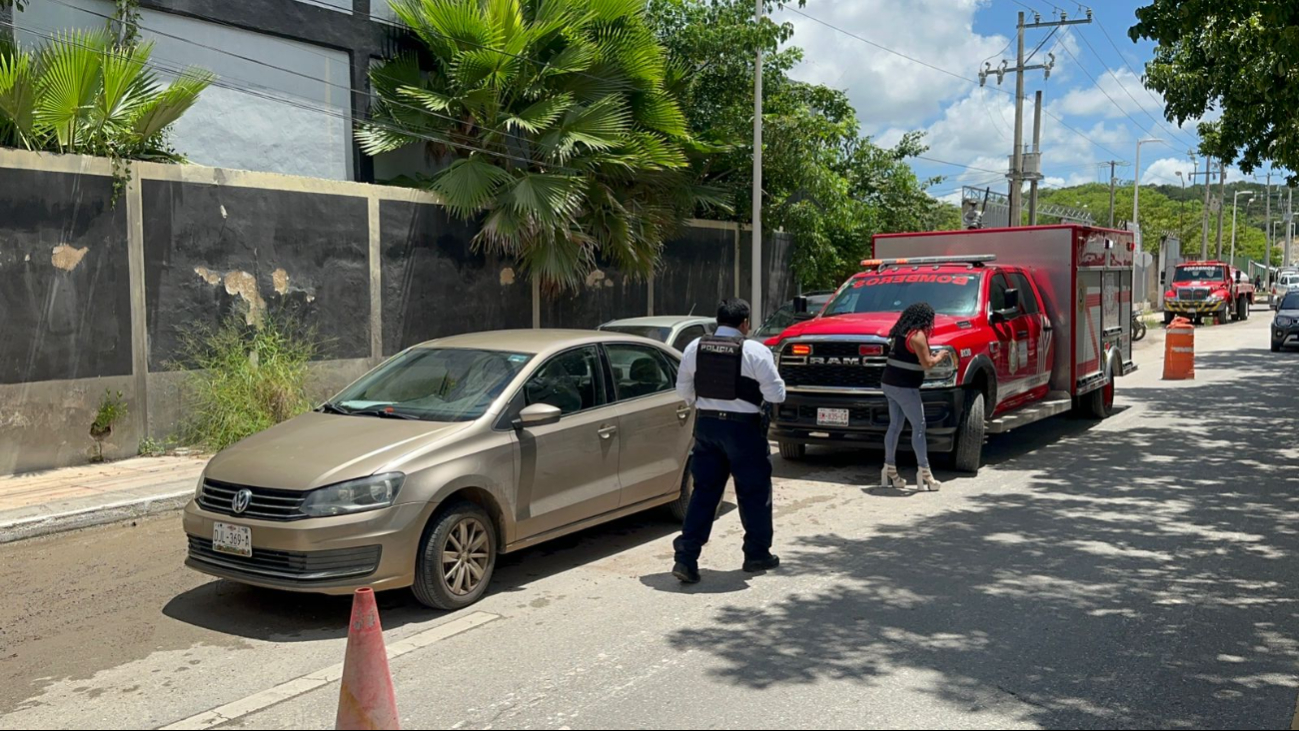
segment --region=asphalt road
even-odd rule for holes
[[[1193,382],[1162,382],[1157,340],[1138,352],[1142,371],[1120,382],[1118,414],[1100,425],[1061,417],[989,442],[989,464],[976,479],[951,476],[941,494],[911,494],[877,488],[878,456],[816,450],[802,463],[777,462],[778,572],[753,578],[739,572],[739,520],[730,510],[705,554],[704,584],[683,589],[669,576],[672,527],[654,516],[625,521],[504,559],[492,595],[471,610],[454,616],[428,612],[401,592],[380,597],[389,646],[480,612],[497,619],[405,654],[391,663],[406,728],[1288,728],[1295,708],[1299,651],[1295,558],[1299,544],[1299,353],[1270,354],[1263,311],[1249,322],[1199,331],[1199,378]],[[0,728],[147,728],[168,725],[333,665],[342,659],[348,601],[247,589],[182,569],[183,539],[176,515],[130,525],[91,530],[0,547]],[[331,728],[339,687],[330,683],[225,723],[226,728]]]

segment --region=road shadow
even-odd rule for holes
[[[1293,715],[1299,662],[1299,590],[1294,583],[1299,546],[1299,397],[1294,360],[1255,349],[1200,357],[1201,371],[1230,371],[1239,377],[1198,387],[1166,383],[1125,392],[1142,410],[1121,427],[1055,422],[1056,435],[1025,433],[1036,448],[1015,456],[1015,470],[1027,476],[1027,490],[974,495],[957,510],[876,528],[869,538],[830,534],[815,536],[784,556],[792,572],[839,578],[817,593],[805,592],[763,607],[724,605],[704,626],[679,630],[668,639],[680,652],[708,652],[714,678],[743,688],[762,690],[846,681],[866,688],[883,684],[886,676],[921,674],[931,700],[963,713],[971,726],[985,710],[1042,728],[1285,728]]]
[[[309,641],[345,637],[351,608],[351,598],[289,592],[258,588],[218,579],[173,597],[163,608],[163,614],[178,621],[233,636],[276,642]],[[653,510],[572,534],[499,558],[489,595],[521,591],[533,582],[598,561],[676,533],[680,528],[666,514],[666,510]],[[443,615],[418,603],[409,590],[395,590],[377,594],[384,628],[390,630]],[[728,502],[723,507],[723,515],[735,508]]]

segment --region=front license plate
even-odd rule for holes
[[[252,557],[252,537],[250,528],[219,522],[215,522],[213,529],[213,549],[217,552],[246,557]]]
[[[818,408],[817,413],[817,424],[825,426],[849,426],[849,409],[822,408]]]

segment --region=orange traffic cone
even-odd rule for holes
[[[343,730],[378,729],[400,729],[393,686],[373,589],[367,587],[355,591],[336,720],[336,729]]]
[[[1167,327],[1166,348],[1163,379],[1168,380],[1190,380],[1195,378],[1195,328],[1189,319],[1178,317]]]

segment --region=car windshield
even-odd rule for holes
[[[1223,279],[1223,269],[1219,266],[1186,266],[1176,268],[1174,282],[1212,281]]]
[[[671,333],[672,328],[642,325],[607,325],[599,327],[601,331],[612,332],[648,338],[661,342],[666,342]]]
[[[918,302],[928,302],[939,315],[971,316],[977,311],[982,275],[975,273],[962,274],[910,273],[891,271],[862,275],[853,280],[838,293],[825,312],[825,316],[831,316],[856,313],[899,312]]]
[[[1279,280],[1279,284],[1285,286],[1294,286],[1299,283],[1299,275],[1282,275]]]
[[[343,413],[363,412],[372,415],[388,414],[441,422],[469,421],[481,417],[531,359],[530,354],[469,349],[439,348],[416,348],[404,352],[344,390],[328,405]]]
[[[793,304],[787,303],[770,315],[753,336],[761,339],[765,339],[779,335],[795,322]],[[818,313],[829,299],[828,295],[808,296],[808,310],[814,314]]]

